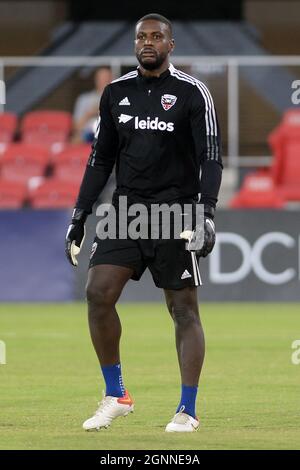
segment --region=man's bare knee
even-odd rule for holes
[[[180,291],[165,291],[166,302],[170,314],[174,322],[176,327],[186,327],[194,323],[200,323],[199,315],[196,292],[192,289],[188,288]]]
[[[132,274],[132,270],[122,267],[107,265],[99,265],[90,269],[86,289],[86,297],[90,308],[95,307],[99,312],[99,309],[104,310],[114,307],[120,295],[125,284]]]
[[[188,303],[186,304],[174,304],[172,307],[172,312],[171,314],[174,321],[176,327],[182,328],[186,328],[194,324],[198,324],[200,323],[198,310],[196,309]]]
[[[111,307],[115,305],[120,294],[119,290],[112,286],[109,286],[103,283],[88,282],[86,289],[86,297],[89,304],[92,305],[103,308]]]

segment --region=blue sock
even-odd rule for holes
[[[110,366],[105,366],[101,367],[103,375],[106,385],[106,396],[121,397],[125,396],[125,390],[122,377],[121,368],[121,364],[117,364]]]
[[[180,410],[194,418],[196,417],[195,406],[198,387],[197,387],[182,385],[181,388],[181,400],[176,411],[177,414]],[[184,407],[184,409],[181,408]]]

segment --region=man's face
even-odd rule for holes
[[[137,24],[136,28],[135,49],[135,53],[138,61],[143,68],[147,70],[154,70],[159,68],[167,58],[169,53],[174,49],[174,42],[170,35],[169,27],[166,24],[156,20],[146,20]]]

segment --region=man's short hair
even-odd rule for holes
[[[148,14],[139,19],[136,24],[137,24],[143,21],[150,20],[155,20],[163,23],[167,25],[169,29],[171,38],[172,36],[172,24],[170,20],[169,20],[165,17],[159,14],[155,13],[152,13]]]

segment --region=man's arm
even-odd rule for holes
[[[223,165],[222,164],[220,131],[215,108],[212,98],[208,90],[204,84],[197,84],[191,97],[191,109],[190,120],[196,155],[201,172],[200,183],[201,198],[199,202],[204,205],[204,220],[203,225],[194,227],[194,231],[186,230],[181,234],[181,238],[188,240],[187,248],[191,251],[197,251],[200,256],[205,257],[212,251],[215,243],[215,227],[213,222],[221,181]]]
[[[109,87],[106,87],[102,95],[100,103],[100,117],[92,149],[81,185],[75,208],[73,212],[72,219],[67,232],[65,242],[65,252],[68,260],[74,266],[78,265],[76,257],[79,253],[83,243],[85,235],[85,222],[87,217],[92,211],[93,205],[98,198],[106,183],[112,171],[115,162],[118,145],[118,136],[113,119],[110,112],[109,99]]]
[[[192,99],[191,110],[191,125],[196,154],[201,170],[200,185],[201,197],[200,201],[213,215],[218,199],[218,195],[221,182],[222,172],[223,167],[221,149],[221,139],[219,126],[217,116],[212,97],[204,84],[195,87]]]

